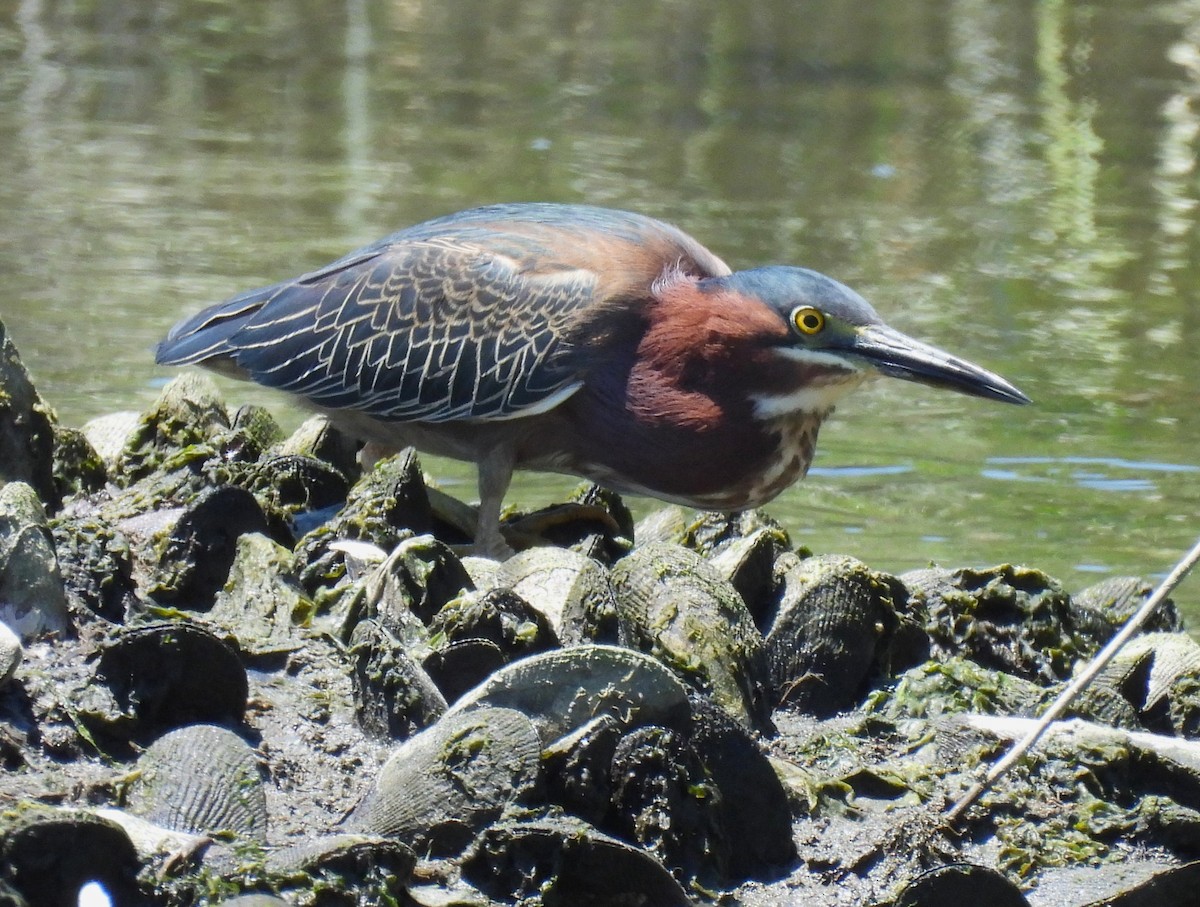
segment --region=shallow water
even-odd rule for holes
[[[171,372],[153,366],[152,346],[176,319],[237,291],[302,272],[399,227],[448,211],[499,200],[580,201],[635,209],[679,223],[735,266],[783,261],[818,268],[860,289],[893,325],[1005,374],[1035,399],[1034,407],[1004,406],[890,381],[854,394],[825,428],[813,473],[769,508],[809,548],[850,553],[883,570],[1015,560],[1042,567],[1075,589],[1110,573],[1163,574],[1200,533],[1198,179],[1200,108],[1200,1],[1146,3],[986,0],[636,3],[437,1],[78,3],[0,1],[0,264],[3,317],[46,398],[71,425],[108,411],[146,407]],[[572,484],[531,475],[519,481],[512,500],[538,505]],[[299,415],[266,391],[225,383],[231,402],[265,402],[291,425]],[[453,483],[471,482],[464,466],[431,461],[429,469]]]

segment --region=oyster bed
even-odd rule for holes
[[[360,474],[354,445],[316,416],[287,438],[261,407],[228,408],[208,379],[189,373],[170,383],[150,412],[107,416],[77,431],[60,425],[37,393],[0,325],[0,904],[75,904],[82,886],[96,882],[114,904],[390,904],[409,905],[936,904],[1131,905],[1187,902],[1200,877],[1200,650],[1168,606],[1040,745],[952,830],[941,816],[1149,593],[1145,580],[1119,577],[1071,595],[1044,573],[1023,567],[928,569],[891,577],[847,556],[810,554],[761,511],[723,517],[662,509],[635,525],[618,497],[593,487],[513,528],[546,541],[499,564],[462,553],[470,511],[428,483],[412,450]]]

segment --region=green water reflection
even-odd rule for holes
[[[152,366],[151,346],[178,316],[255,284],[290,276],[423,217],[496,200],[582,201],[632,208],[678,222],[736,266],[781,261],[817,267],[857,287],[897,326],[1004,373],[1035,398],[1036,407],[1009,408],[892,383],[855,395],[825,430],[814,475],[771,508],[806,545],[851,553],[882,569],[1009,560],[1038,564],[1076,588],[1107,572],[1163,573],[1200,531],[1198,380],[1200,336],[1196,161],[1200,131],[1200,1],[1101,5],[1060,0],[918,0],[914,2],[494,2],[455,0],[80,2],[0,1],[0,264],[5,282],[0,311],[51,404],[73,425],[105,411],[145,407],[169,373]],[[529,476],[517,485],[515,501],[539,504],[571,483]],[[275,397],[246,386],[226,385],[231,400],[265,402],[291,423],[298,417]],[[432,470],[462,484],[468,472],[439,462]]]

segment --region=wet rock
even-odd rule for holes
[[[56,510],[60,502],[53,474],[54,444],[53,414],[37,392],[2,321],[0,321],[0,485],[17,481],[29,485],[50,510]]]
[[[12,481],[0,487],[0,620],[25,640],[47,633],[64,634],[70,627],[66,597],[51,534],[42,505],[33,487],[20,481]]]
[[[904,590],[893,578],[873,572],[858,560],[842,556],[825,556],[802,559],[781,576],[783,591],[766,640],[775,700],[825,717],[857,704],[867,691],[872,676],[921,662],[928,651],[921,629],[896,610],[895,601]],[[889,649],[901,658],[888,658]],[[889,645],[899,638],[900,646]]]
[[[621,907],[628,904],[652,904],[658,907],[687,907],[692,901],[668,871],[646,851],[605,835],[578,819],[560,817],[541,820],[496,823],[485,830],[463,862],[463,876],[492,898],[508,902],[521,902],[533,897],[548,907],[586,904],[590,907]]]
[[[402,744],[382,767],[368,795],[347,819],[347,831],[394,837],[421,853],[448,855],[461,852],[480,830],[499,816],[507,806],[530,794],[538,780],[541,747],[537,732],[528,718],[512,709],[482,708],[468,712],[448,713],[441,721]]]
[[[534,548],[515,555],[503,563],[492,579],[495,588],[511,590],[544,617],[556,637],[566,646],[585,642],[616,641],[616,600],[607,571],[595,560],[577,552],[551,548]]]
[[[642,546],[612,569],[612,580],[617,599],[621,640],[628,645],[647,651],[675,671],[680,678],[715,701],[749,726],[769,726],[770,703],[765,643],[738,593],[699,555],[682,547],[665,544]]]

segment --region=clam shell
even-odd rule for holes
[[[758,878],[776,873],[795,858],[791,813],[784,784],[763,749],[744,727],[716,705],[700,700],[693,704],[693,716],[687,739],[701,761],[707,785],[717,793],[708,806],[706,817],[710,827],[708,865],[716,866],[725,877],[731,879]]]
[[[926,871],[905,885],[895,902],[895,907],[956,907],[968,903],[986,904],[990,907],[1028,907],[1029,903],[1018,887],[1001,872],[992,868],[978,865],[959,863],[942,866]]]
[[[269,872],[281,875],[314,874],[328,872],[360,879],[375,871],[385,873],[391,886],[403,885],[411,874],[416,862],[416,856],[410,847],[391,838],[346,834],[330,834],[278,850],[268,856],[266,865]]]
[[[144,901],[136,881],[140,867],[134,846],[126,833],[118,824],[83,810],[62,810],[28,806],[0,815],[0,877],[31,905],[75,905],[80,887],[89,882],[97,882],[107,891],[115,904],[138,904]],[[7,893],[0,885],[0,897]]]
[[[759,628],[765,630],[769,614],[777,597],[780,581],[775,572],[776,559],[787,550],[788,536],[781,528],[764,527],[755,530],[748,536],[736,538],[708,560],[712,567],[733,586],[745,603]]]
[[[657,907],[687,907],[693,903],[675,878],[650,853],[604,834],[588,824],[569,815],[550,819],[496,823],[482,833],[463,863],[463,877],[496,900],[525,903],[535,897],[538,903],[604,905],[642,904]]]
[[[504,562],[494,580],[494,587],[513,591],[544,617],[557,637],[565,645],[576,645],[586,641],[615,640],[616,603],[608,572],[596,561],[580,553],[563,549],[540,547],[521,552]]]
[[[360,472],[357,456],[359,442],[332,425],[325,415],[314,415],[305,420],[292,434],[273,448],[272,452],[278,456],[296,455],[315,459],[331,466],[344,476],[353,479],[358,477]]]
[[[1137,610],[1153,590],[1155,584],[1142,577],[1119,576],[1107,578],[1072,595],[1071,599],[1072,607],[1081,625],[1092,632],[1096,646],[1103,645]],[[1174,603],[1169,599],[1161,603],[1143,626],[1143,632],[1158,630],[1176,632],[1183,629],[1183,622]]]
[[[234,648],[201,627],[180,621],[145,624],[123,630],[101,651],[95,674],[110,688],[121,716],[97,716],[110,734],[122,731],[132,737],[143,738],[165,729],[193,723],[240,724],[246,707],[248,688],[247,674]]]
[[[0,619],[26,642],[45,633],[66,633],[70,626],[65,589],[45,512],[34,488],[19,480],[0,485]]]
[[[23,651],[20,639],[6,624],[0,622],[0,690],[4,687],[13,677],[23,657]]]
[[[766,642],[773,685],[777,700],[819,715],[830,715],[857,703],[875,666],[876,653],[890,622],[895,622],[888,589],[864,563],[849,557],[835,555],[803,559],[783,575],[784,590]]]
[[[480,638],[469,638],[455,641],[428,654],[420,664],[446,702],[453,703],[465,693],[483,681],[510,661],[497,644],[488,639]]]
[[[166,828],[196,834],[234,833],[250,840],[265,841],[268,821],[262,770],[257,754],[237,735],[224,728],[208,725],[193,725],[170,732],[156,741],[138,758],[136,778],[129,792],[128,805],[130,812]]]
[[[691,710],[685,686],[666,668],[649,655],[618,646],[584,645],[534,655],[505,666],[453,704],[448,715],[489,707],[515,709],[534,721],[546,745],[605,715],[612,716],[623,728],[649,722],[670,727],[686,727]]]
[[[1144,714],[1157,712],[1167,706],[1172,688],[1181,678],[1200,678],[1200,646],[1188,634],[1155,632],[1135,637],[1115,656],[1111,667],[1115,670],[1124,665],[1136,665],[1142,669],[1141,701],[1134,701]],[[1147,656],[1151,659],[1147,672],[1145,662]]]
[[[375,735],[403,739],[432,724],[446,711],[447,702],[427,672],[408,655],[402,644],[378,624],[368,620],[357,625],[351,640],[352,677],[356,717],[364,730]]]
[[[710,697],[749,726],[769,724],[768,678],[765,642],[737,591],[706,561],[693,551],[674,545],[659,543],[641,547],[613,566],[612,581],[617,597],[621,640],[627,644],[650,653],[673,670],[682,680]]]
[[[430,530],[432,523],[430,508],[420,464],[414,450],[408,449],[399,455],[381,460],[350,489],[343,507],[332,519],[302,537],[295,546],[295,555],[302,583],[311,594],[320,587],[336,585],[344,573],[342,553],[331,548],[331,544],[341,539],[352,539],[371,543],[391,552],[401,540]]]
[[[401,745],[382,767],[369,793],[347,819],[347,830],[364,834],[395,837],[420,853],[447,854],[459,853],[484,826],[498,817],[506,806],[528,794],[539,779],[541,744],[532,722],[519,712],[500,708],[484,708],[449,715]]]
[[[157,542],[149,546],[141,545],[137,550],[154,552],[150,562],[142,564],[142,587],[157,602],[199,611],[207,611],[225,584],[235,557],[238,537],[249,532],[268,534],[269,527],[263,510],[250,492],[230,484],[204,489],[186,508],[158,513],[163,525],[155,524],[152,514],[144,525],[156,529]],[[122,528],[139,525],[141,521],[131,520],[121,524]]]

